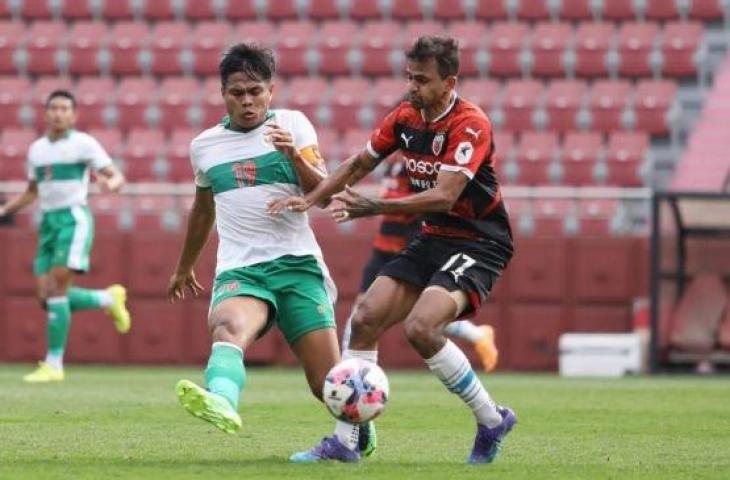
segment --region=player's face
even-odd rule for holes
[[[253,128],[264,122],[270,105],[274,86],[269,82],[253,79],[240,72],[229,75],[226,83],[222,88],[222,93],[228,114],[234,126],[245,130]]]
[[[46,121],[49,130],[56,132],[62,132],[72,128],[76,121],[76,111],[71,100],[69,98],[61,97],[55,97],[49,101],[45,111]]]
[[[454,77],[441,78],[438,69],[438,65],[435,58],[430,58],[420,62],[409,60],[406,68],[406,72],[408,93],[408,99],[415,108],[420,109],[428,109],[432,106],[437,104],[449,95],[454,84],[449,80]]]

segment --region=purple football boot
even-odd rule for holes
[[[467,461],[470,464],[478,464],[491,463],[497,455],[500,449],[502,441],[517,423],[517,419],[515,413],[510,408],[498,406],[497,410],[503,419],[502,423],[492,428],[483,425],[479,425],[472,452]]]
[[[357,463],[360,459],[360,454],[356,451],[351,450],[342,444],[336,436],[324,437],[321,442],[309,451],[295,453],[288,459],[293,463],[312,463],[329,460],[333,460],[348,463]]]

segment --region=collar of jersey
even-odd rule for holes
[[[47,132],[46,137],[50,143],[54,143],[60,140],[69,138],[70,136],[74,131],[74,129],[68,129],[65,133],[53,141],[48,134]]]
[[[221,124],[225,129],[233,131],[239,133],[247,133],[257,129],[267,121],[274,117],[274,112],[270,110],[266,112],[265,121],[255,127],[247,130],[236,130],[231,128],[231,124],[230,117],[227,115],[222,118]]]
[[[423,120],[427,123],[433,123],[438,121],[442,119],[451,112],[456,102],[458,96],[455,90],[451,92],[451,97],[447,108],[442,113],[432,120],[430,122],[426,120],[425,115],[423,110],[420,111]]]

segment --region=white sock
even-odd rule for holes
[[[97,297],[102,308],[107,308],[111,306],[114,302],[112,297],[107,290],[103,289],[98,289],[100,290],[95,290]]]
[[[502,417],[498,412],[495,404],[477,377],[463,352],[451,341],[447,340],[443,348],[432,357],[425,360],[429,368],[451,392],[457,394],[472,410],[478,423],[491,428],[499,425],[502,421]]]
[[[350,450],[356,450],[358,446],[359,436],[359,425],[337,420],[336,423],[334,434],[343,445]]]
[[[444,329],[445,335],[452,336],[464,339],[472,343],[474,343],[480,340],[484,337],[484,331],[469,320],[459,320],[448,323]]]
[[[357,350],[345,349],[342,354],[342,360],[347,360],[353,358],[358,358],[365,361],[377,364],[378,354],[378,350]]]
[[[63,370],[63,355],[58,355],[48,352],[46,356],[45,362],[52,368],[58,370]]]

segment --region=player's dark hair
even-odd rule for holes
[[[76,100],[73,94],[66,90],[62,89],[58,89],[51,92],[48,97],[45,104],[46,108],[49,106],[51,101],[55,98],[65,98],[71,101],[72,108],[76,109]]]
[[[219,65],[219,69],[222,85],[225,85],[229,76],[235,73],[240,72],[252,80],[269,82],[275,71],[275,63],[273,52],[269,49],[253,43],[240,43],[231,47],[224,55]]]
[[[406,53],[406,57],[411,61],[422,62],[432,58],[436,60],[439,74],[442,79],[458,74],[459,68],[459,48],[457,40],[451,37],[433,36],[422,36],[417,39]]]

